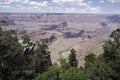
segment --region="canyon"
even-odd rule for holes
[[[104,52],[102,48],[103,44],[104,46],[104,41],[108,39],[111,32],[116,29],[119,28],[120,28],[120,15],[108,14],[70,14],[64,13],[66,14],[60,13],[43,13],[39,14],[35,13],[0,13],[0,20],[5,20],[7,21],[9,26],[6,27],[6,29],[12,29],[17,31],[17,35],[19,40],[21,40],[21,39],[24,34],[28,34],[30,38],[33,42],[42,41],[44,41],[48,46],[51,52],[51,59],[53,64],[57,62],[58,63],[60,58],[64,58],[67,59],[70,53],[70,51],[72,48],[76,50],[76,53],[79,64],[79,66],[83,66],[84,64],[84,59],[86,55],[90,53],[94,53],[96,55],[102,54]]]

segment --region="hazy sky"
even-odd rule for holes
[[[120,0],[0,0],[0,12],[10,12],[25,13],[95,13],[110,14],[120,14]]]

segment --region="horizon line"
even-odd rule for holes
[[[106,15],[115,15],[113,14],[118,15],[120,15],[120,13],[61,13],[53,12],[47,13],[48,12],[44,13],[36,12],[38,13],[32,12],[0,12],[0,14],[91,14],[95,15],[93,14]]]

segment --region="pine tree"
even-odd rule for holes
[[[114,80],[119,80],[120,78],[120,29],[116,29],[116,30],[112,32],[110,36],[110,40],[105,42],[105,43],[104,47],[103,45],[104,51],[103,57],[106,64],[108,64],[108,65],[112,70],[113,74],[109,76]]]
[[[35,72],[38,73],[42,73],[46,70],[47,70],[50,65],[51,65],[50,52],[48,50],[48,46],[43,43],[41,44],[38,43],[38,47],[35,51],[35,59],[36,57],[35,64],[35,70],[36,68]]]
[[[71,51],[71,55],[70,53],[69,57],[68,61],[69,59],[69,64],[73,67],[77,67],[78,66],[78,62],[76,58],[76,52],[73,48]]]
[[[107,40],[104,45],[103,47],[104,51],[105,52],[97,57],[95,55],[91,54],[90,53],[87,57],[86,55],[85,62],[86,60],[85,67],[85,72],[88,73],[88,77],[90,77],[87,79],[96,80],[119,80],[120,78],[120,29],[116,29],[118,30],[113,31],[110,36],[110,40]]]
[[[27,43],[27,45],[30,41],[30,39],[28,35],[26,34],[21,38],[23,39],[23,43]]]
[[[95,62],[96,58],[94,54],[88,54],[85,58],[86,63],[85,64],[85,68],[92,66],[93,63]]]
[[[24,64],[25,66],[24,61],[24,57],[23,48],[19,42],[17,41],[16,37],[14,37],[6,31],[2,31],[0,28],[0,71],[1,69],[0,74],[2,80],[16,80],[21,78],[24,70]]]
[[[21,80],[19,79],[24,80],[30,80],[34,78],[33,70],[31,66],[32,64],[30,63],[34,60],[32,60],[30,55],[26,54],[28,55],[24,54],[28,52],[26,51],[25,53],[23,48],[22,46],[18,41],[17,37],[14,35],[13,37],[13,33],[10,32],[12,31],[2,31],[2,29],[0,29],[0,80]]]

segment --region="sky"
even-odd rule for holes
[[[0,13],[5,13],[3,12],[12,13],[78,13],[99,14],[120,14],[120,0],[0,0]]]

